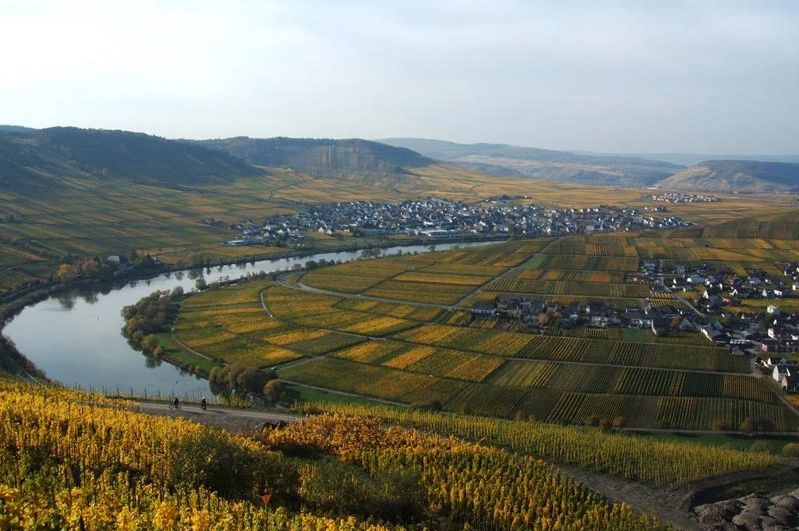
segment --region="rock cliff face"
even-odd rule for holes
[[[244,137],[202,141],[201,145],[224,151],[251,164],[276,167],[286,167],[313,174],[329,174],[359,172],[404,173],[410,168],[431,165],[434,161],[411,150],[359,139],[336,140],[328,139],[305,139],[283,138],[256,139]]]

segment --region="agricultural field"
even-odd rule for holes
[[[187,346],[224,363],[241,362],[258,367],[277,366],[280,377],[294,383],[404,404],[438,402],[447,410],[497,417],[512,417],[522,413],[548,422],[582,424],[591,419],[623,418],[626,426],[710,429],[720,421],[735,428],[747,417],[765,418],[777,430],[794,430],[798,421],[765,382],[750,375],[750,360],[711,345],[696,332],[677,332],[667,337],[654,336],[649,330],[620,328],[554,327],[541,334],[518,327],[502,329],[498,318],[474,318],[465,305],[477,300],[490,300],[498,283],[517,282],[507,293],[517,293],[522,283],[552,287],[564,297],[575,298],[599,288],[629,290],[618,292],[625,301],[648,298],[648,287],[627,280],[640,251],[635,237],[598,236],[522,241],[413,256],[392,257],[319,268],[294,276],[293,282],[245,283],[188,297],[174,335]],[[554,269],[547,261],[562,258],[570,262],[569,269]],[[601,263],[605,269],[589,269]]]

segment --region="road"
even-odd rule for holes
[[[138,405],[142,412],[155,415],[173,417],[180,417],[211,426],[235,432],[249,431],[265,424],[290,423],[301,421],[301,416],[296,414],[266,411],[255,409],[243,409],[215,406],[209,406],[205,412],[198,405],[189,405],[181,406],[179,410],[174,410],[168,402],[145,402],[141,401]]]
[[[345,293],[311,287],[301,282],[295,284],[291,284],[280,278],[277,283],[282,286],[288,288],[316,294],[345,298],[352,298],[397,304],[407,304],[421,307],[438,308],[448,310],[455,310],[461,308],[456,305],[447,305],[409,301],[372,296],[360,294]]]

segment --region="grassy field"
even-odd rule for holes
[[[224,363],[243,362],[256,367],[277,366],[280,376],[289,381],[406,404],[439,401],[445,409],[503,418],[523,413],[552,423],[583,424],[593,418],[623,417],[628,426],[695,429],[710,429],[720,420],[736,428],[746,417],[767,418],[777,431],[796,429],[797,419],[762,380],[749,375],[749,360],[708,344],[695,332],[662,339],[645,330],[613,329],[554,329],[545,335],[501,328],[497,319],[472,319],[468,311],[449,309],[460,299],[471,301],[490,292],[496,283],[516,274],[567,276],[574,272],[582,285],[601,285],[614,275],[626,285],[624,271],[581,269],[557,270],[536,262],[537,257],[582,256],[607,260],[637,260],[638,246],[634,237],[600,236],[510,242],[462,250],[378,259],[312,270],[286,286],[275,282],[246,283],[189,297],[184,306],[176,334],[185,344]],[[407,285],[392,292],[374,289],[389,282]],[[566,288],[562,294],[566,298],[578,297],[582,290]],[[330,291],[328,295],[303,289],[303,285]],[[271,320],[261,306],[260,296],[275,318]]]

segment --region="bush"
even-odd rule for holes
[[[443,407],[440,401],[436,400],[430,402],[415,402],[410,405],[409,408],[410,411],[442,411]]]
[[[730,431],[732,428],[732,424],[728,420],[722,419],[716,419],[712,424],[712,429],[715,431]]]
[[[799,457],[799,443],[787,443],[783,448],[783,454],[788,457]]]
[[[758,441],[753,443],[749,450],[750,452],[761,453],[766,453],[770,452],[770,444],[765,441]]]
[[[602,418],[600,421],[600,427],[604,430],[610,429],[613,425],[612,420],[607,418]]]
[[[621,416],[616,416],[612,421],[612,426],[615,428],[621,428],[626,427],[627,423],[627,421],[625,417]]]
[[[595,415],[593,415],[586,418],[585,423],[588,426],[598,426],[600,421],[599,417]]]
[[[277,403],[280,399],[283,389],[281,380],[277,379],[274,379],[269,381],[264,385],[263,390],[263,394],[266,400],[272,403]]]

